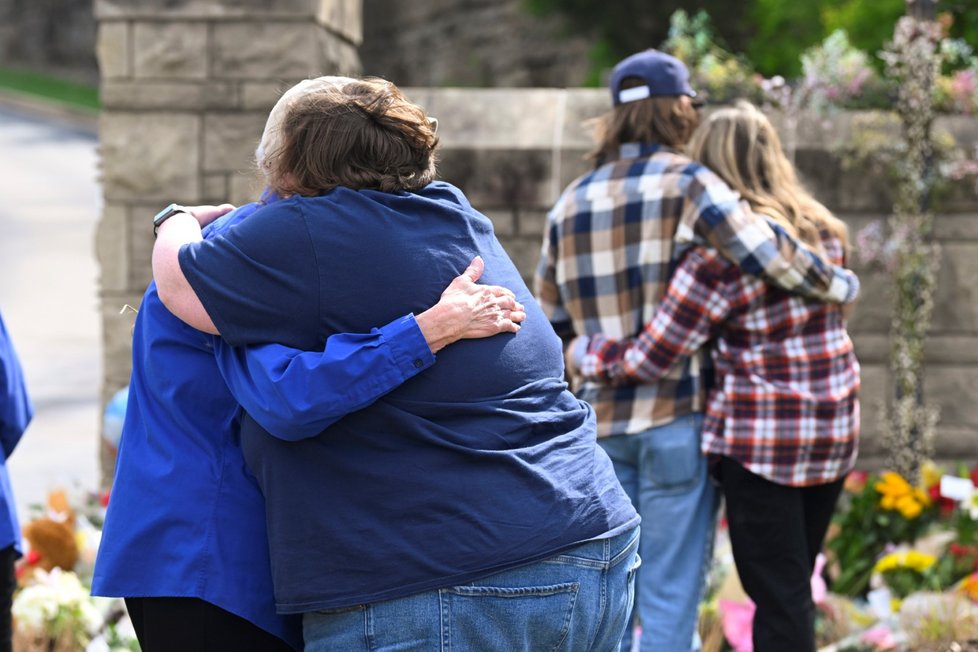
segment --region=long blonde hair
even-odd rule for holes
[[[743,100],[732,107],[721,108],[710,114],[691,139],[688,152],[691,157],[703,163],[748,201],[754,211],[768,216],[783,226],[794,236],[817,250],[822,250],[820,231],[824,229],[841,240],[844,247],[848,246],[847,226],[811,196],[798,180],[792,165],[784,154],[778,134],[769,120],[758,108]]]

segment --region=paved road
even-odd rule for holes
[[[97,267],[94,256],[94,230],[100,211],[100,192],[96,179],[96,136],[93,132],[0,106],[0,307],[24,366],[36,410],[35,419],[9,462],[14,490],[20,507],[41,501],[52,487],[85,490],[98,488],[99,385],[101,381],[100,326],[97,299]]]

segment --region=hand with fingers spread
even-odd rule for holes
[[[432,351],[435,352],[458,340],[488,337],[505,332],[517,332],[526,316],[523,305],[517,301],[513,292],[504,287],[480,285],[476,283],[484,271],[484,261],[477,255],[465,271],[451,282],[435,306],[417,316],[418,323]]]

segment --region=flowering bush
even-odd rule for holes
[[[755,74],[750,63],[743,58],[733,54],[718,44],[708,13],[701,11],[691,17],[684,10],[678,10],[671,16],[669,38],[662,44],[661,49],[684,61],[690,70],[691,84],[703,93],[705,99],[718,103],[727,102],[740,98],[758,101],[762,95],[759,76]]]
[[[945,19],[942,23],[945,38],[941,41],[940,52],[943,73],[935,81],[935,102],[938,110],[947,112],[971,114],[978,112],[978,58],[969,44],[961,39],[952,39],[946,37],[951,25]]]
[[[877,73],[870,64],[868,54],[852,46],[844,30],[836,30],[821,43],[807,50],[802,56],[803,77],[800,83],[799,91],[804,98],[803,103],[812,110],[824,111],[830,107],[859,108],[881,104],[890,93]]]
[[[767,80],[755,73],[753,65],[742,56],[731,52],[720,45],[708,14],[703,10],[692,16],[679,9],[671,16],[669,36],[660,48],[683,60],[689,67],[693,85],[712,102],[728,102],[737,98],[765,101],[788,110],[810,109],[819,112],[839,108],[858,109],[862,108],[891,109],[897,97],[897,78],[880,76],[872,62],[873,54],[858,49],[851,42],[845,30],[839,28],[801,55],[802,78],[795,80],[786,80],[778,74]],[[949,37],[951,22],[949,14],[942,14],[940,20],[933,24],[935,53],[940,68],[931,89],[935,110],[947,113],[978,114],[978,57],[966,41]],[[891,43],[889,50],[879,54],[889,66],[896,55]],[[901,37],[912,40],[915,36],[905,30]],[[898,27],[896,43],[901,39]]]

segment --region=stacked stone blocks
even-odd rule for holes
[[[136,307],[151,278],[152,216],[169,202],[196,204],[251,201],[257,191],[252,155],[269,110],[283,90],[303,78],[325,74],[359,74],[358,47],[361,37],[360,0],[95,0],[98,23],[97,53],[101,76],[100,152],[104,207],[95,245],[101,269],[101,297],[105,367],[103,400],[129,381],[132,313],[119,314],[125,304]],[[103,460],[103,474],[111,474],[112,460]]]

